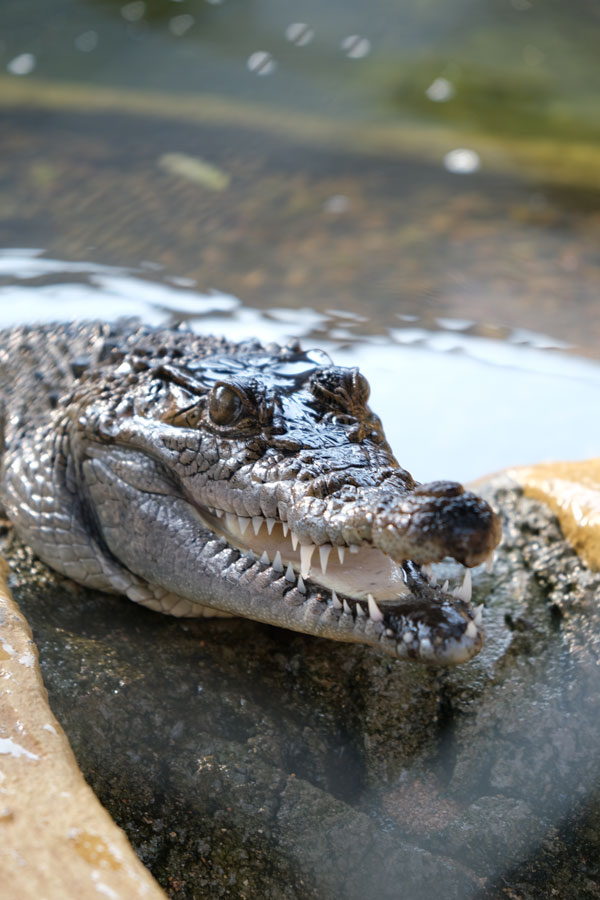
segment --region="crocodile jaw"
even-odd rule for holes
[[[262,569],[263,577],[284,580],[289,591],[304,598],[301,605],[307,612],[312,632],[342,640],[369,643],[388,654],[431,664],[452,665],[467,661],[480,651],[484,638],[483,607],[471,608],[471,577],[468,569],[461,584],[451,590],[447,581],[440,589],[429,565],[420,567],[411,562],[400,565],[374,546],[342,545],[301,543],[297,535],[286,523],[262,516],[244,517],[212,508],[197,511],[204,523],[227,541],[228,546],[236,548],[250,567]],[[492,565],[493,549],[487,556],[488,570]]]

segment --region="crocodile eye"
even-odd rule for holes
[[[233,423],[239,415],[243,407],[243,402],[238,392],[232,387],[226,384],[217,384],[212,391],[209,404],[209,414],[213,422],[218,425],[227,425]]]

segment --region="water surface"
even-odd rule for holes
[[[381,333],[364,334],[365,316],[332,310],[270,308],[266,310],[253,308],[234,296],[215,291],[206,295],[190,287],[186,280],[143,268],[131,269],[49,259],[40,250],[0,251],[0,326],[90,318],[112,320],[133,315],[154,326],[187,320],[197,332],[223,334],[234,341],[256,336],[265,342],[300,338],[305,346],[323,346],[340,365],[359,366],[371,382],[373,407],[383,420],[386,432],[399,461],[420,480],[451,478],[466,481],[511,465],[551,459],[582,458],[595,454],[600,443],[600,421],[590,414],[600,398],[600,364],[567,353],[564,341],[521,329],[506,333],[504,340],[479,336],[474,321],[440,318],[428,328],[411,317],[398,317]]]

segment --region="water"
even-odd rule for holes
[[[599,80],[596,55],[599,21],[592,4],[579,0],[566,6],[558,0],[540,4],[524,0],[492,0],[483,6],[473,0],[403,4],[380,0],[368,4],[338,0],[325,4],[309,0],[257,0],[241,3],[230,0],[133,0],[55,0],[50,7],[44,0],[3,0],[2,17],[6,25],[1,49],[3,68],[14,76],[193,95],[200,92],[292,111],[338,117],[360,117],[365,123],[422,122],[501,137],[515,135],[598,137],[596,106]]]
[[[244,304],[239,298],[216,291],[206,294],[180,284],[182,279],[147,271],[49,259],[38,249],[0,251],[0,326],[81,318],[99,318],[112,321],[122,316],[135,316],[155,326],[186,319],[197,332],[223,334],[234,341],[256,336],[265,341],[285,342],[291,338],[301,338],[305,346],[321,346],[341,365],[358,365],[372,384],[371,406],[382,418],[388,438],[400,462],[420,480],[447,478],[467,481],[511,465],[547,460],[592,456],[600,445],[600,420],[590,414],[600,395],[600,364],[565,353],[566,345],[560,340],[522,330],[510,332],[503,341],[473,335],[475,322],[438,318],[436,329],[400,319],[380,334],[363,334],[365,317],[332,310],[270,308],[264,311]]]

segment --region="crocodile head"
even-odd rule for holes
[[[134,599],[175,614],[192,615],[215,610],[331,638],[369,644],[398,658],[453,665],[477,654],[484,638],[480,612],[470,607],[470,573],[459,588],[437,587],[427,565],[451,556],[469,568],[487,560],[501,537],[498,521],[488,504],[453,481],[418,484],[395,460],[378,419],[367,406],[369,386],[358,370],[336,367],[322,351],[303,352],[299,346],[212,343],[207,351],[202,339],[180,334],[163,348],[135,346],[114,361],[86,374],[66,407],[68,444],[78,495],[83,498],[82,517],[94,535],[96,544],[124,572],[135,573],[135,583],[123,589]]]

